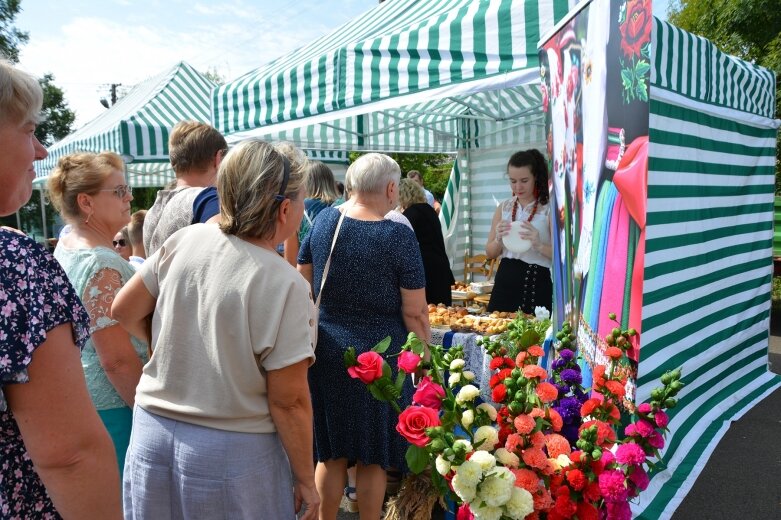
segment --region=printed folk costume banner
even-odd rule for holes
[[[617,325],[607,317],[614,312],[621,326],[641,332],[644,237],[648,141],[649,87],[651,32],[651,3],[637,0],[622,1],[596,0],[583,8],[542,45],[540,55],[544,110],[546,114],[547,150],[551,161],[552,199],[555,210],[553,225],[555,255],[554,269],[555,318],[558,325],[568,319],[577,330],[581,353],[592,367],[606,362],[604,337]],[[639,343],[636,339],[627,371],[636,378]]]

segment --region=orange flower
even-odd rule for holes
[[[608,347],[606,350],[606,355],[612,359],[617,360],[621,358],[623,354],[623,352],[620,348],[616,347]]]
[[[609,380],[605,382],[605,387],[612,393],[616,396],[620,398],[624,397],[625,393],[625,388],[619,381]]]
[[[522,458],[525,464],[531,467],[541,469],[545,469],[549,464],[546,456],[542,449],[536,447],[532,447],[527,449],[523,451]]]
[[[546,379],[548,375],[546,370],[538,365],[527,365],[523,367],[523,374],[527,379],[538,378],[542,379]]]
[[[518,434],[513,433],[513,434],[508,435],[505,445],[505,448],[509,451],[514,453],[518,453],[522,450],[525,445],[524,439]]]
[[[532,446],[536,448],[542,449],[545,444],[545,436],[542,432],[538,431],[532,434],[529,439]]]
[[[563,424],[563,419],[557,410],[552,408],[548,409],[549,415],[548,419],[555,432],[556,431],[561,431]]]
[[[532,493],[533,502],[535,510],[535,516],[537,513],[537,511],[545,511],[550,509],[553,505],[553,501],[550,492],[546,489],[543,488],[539,493]],[[525,517],[525,520],[531,520],[533,517],[529,515]]]
[[[527,350],[528,354],[535,357],[540,357],[544,356],[544,350],[538,345],[531,345]]]
[[[546,435],[546,446],[549,458],[556,458],[562,454],[569,455],[571,452],[571,448],[567,439],[561,435],[553,433]]]
[[[537,385],[535,390],[540,399],[545,403],[549,403],[553,401],[557,398],[558,392],[557,388],[551,384],[547,382],[542,382]]]
[[[526,435],[532,432],[536,425],[536,421],[530,415],[522,414],[517,416],[514,420],[514,425],[516,430],[519,434]]]
[[[528,355],[525,351],[521,351],[516,357],[515,362],[517,367],[519,367],[523,366],[526,359],[527,359]]]
[[[520,487],[528,491],[534,495],[540,486],[540,479],[534,471],[524,468],[520,469],[511,469],[516,478],[515,483],[515,487]]]
[[[579,429],[581,431],[588,428],[593,425],[597,425],[597,445],[604,449],[610,449],[615,444],[616,438],[616,434],[612,427],[603,421],[594,420],[583,423]]]
[[[596,398],[591,398],[582,404],[580,412],[582,417],[586,417],[592,414],[595,409],[600,405],[600,400]]]

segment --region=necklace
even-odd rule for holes
[[[517,210],[520,204],[517,196],[514,200],[512,211],[512,222],[516,221]],[[526,222],[531,222],[536,213],[538,206],[538,199],[535,199],[534,205]]]

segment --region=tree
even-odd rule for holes
[[[222,85],[226,83],[226,78],[220,73],[216,67],[207,69],[202,75],[214,83],[218,85]]]
[[[47,73],[39,81],[43,91],[43,99],[42,120],[37,127],[35,133],[37,138],[43,145],[47,147],[66,136],[71,132],[72,126],[75,120],[75,113],[69,109],[62,90],[54,84],[54,77],[51,73]]]
[[[774,71],[778,78],[781,74],[781,6],[778,0],[679,0],[671,6],[669,13],[670,22],[685,30],[704,37],[710,40],[723,51],[745,60],[762,66]],[[781,135],[777,142],[776,193],[781,195]],[[777,105],[776,114],[781,114],[781,84],[777,80],[776,101]]]
[[[399,165],[402,173],[402,177],[406,177],[407,172],[414,170],[421,172],[426,188],[439,200],[441,200],[445,192],[454,160],[453,156],[447,154],[403,153],[388,153]],[[350,163],[354,162],[357,158],[364,154],[363,152],[351,152],[349,155]]]
[[[19,47],[27,42],[29,38],[27,33],[19,30],[12,25],[20,9],[21,0],[0,0],[0,52],[12,62],[17,64],[19,53]]]

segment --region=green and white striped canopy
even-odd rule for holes
[[[232,141],[251,135],[272,135],[306,125],[319,125],[306,130],[299,144],[307,146],[303,140],[316,141],[319,147],[344,147],[353,150],[353,135],[358,148],[369,149],[365,138],[424,123],[428,129],[424,138],[409,132],[407,136],[385,138],[401,141],[384,143],[389,149],[422,151],[420,142],[428,138],[430,151],[440,151],[444,146],[452,150],[462,134],[453,115],[463,113],[479,118],[479,112],[464,105],[463,95],[538,82],[536,44],[541,34],[551,28],[575,4],[574,0],[394,0],[382,4],[320,39],[218,88],[213,95],[213,124]],[[500,101],[487,105],[503,109]],[[372,112],[371,119],[355,117]]]
[[[112,151],[122,155],[127,161],[128,182],[135,187],[162,186],[175,177],[169,163],[168,138],[171,128],[181,120],[194,120],[210,123],[210,93],[216,85],[185,62],[181,62],[170,69],[139,84],[107,111],[84,126],[49,148],[49,155],[37,168],[40,184],[56,165],[60,157],[75,152],[91,152]]]

